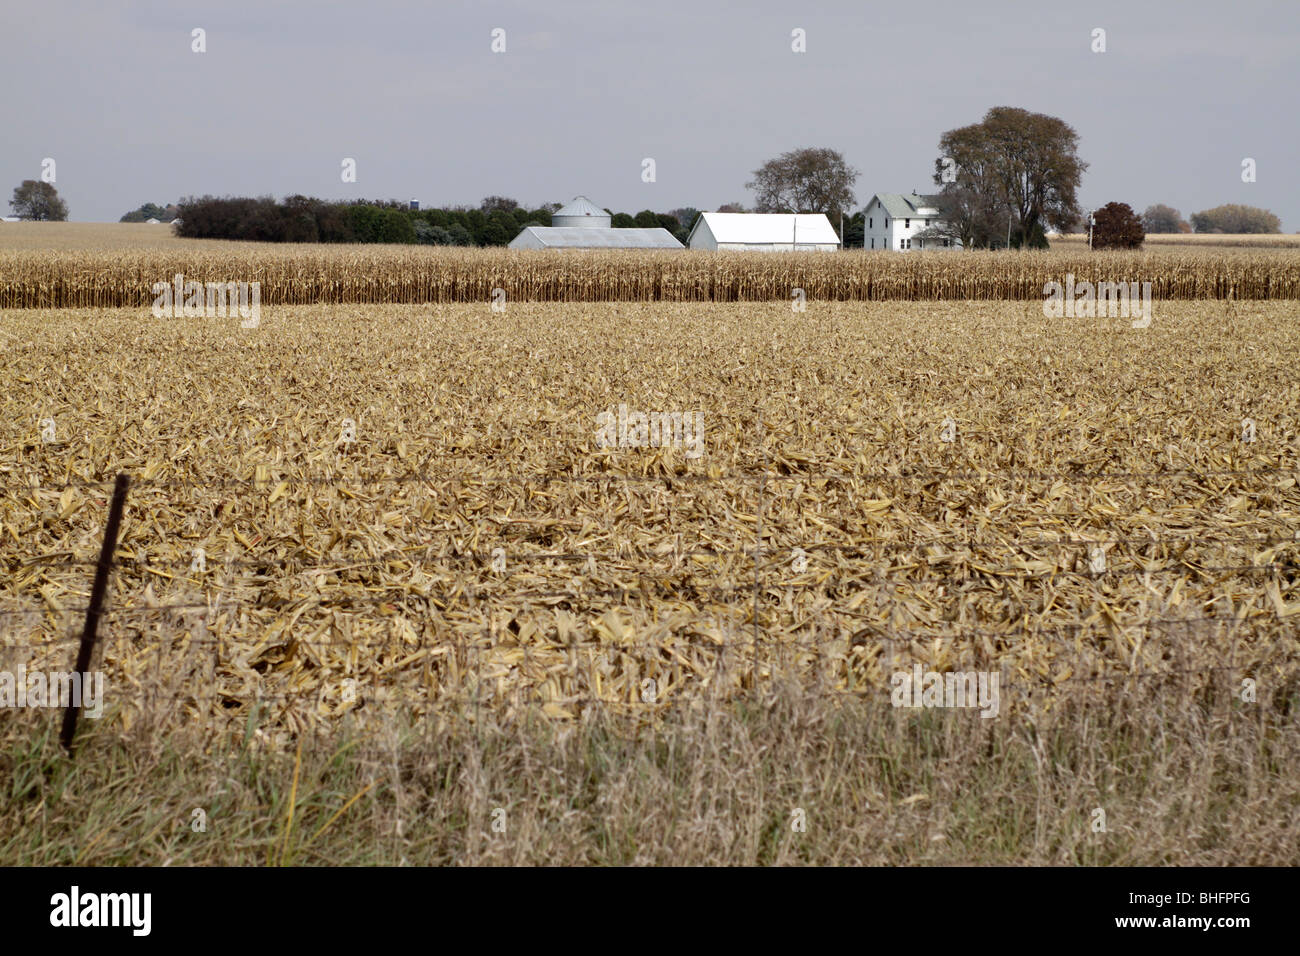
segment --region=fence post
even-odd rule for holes
[[[114,555],[130,477],[125,473],[120,473],[116,480],[90,600],[75,666],[74,672],[82,675],[83,683],[90,664],[98,625]],[[72,744],[80,711],[80,700],[74,702],[70,699],[62,722],[61,743],[71,757],[73,752]]]

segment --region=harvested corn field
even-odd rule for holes
[[[1149,329],[1120,320],[1045,320],[1039,303],[813,304],[802,315],[781,304],[512,304],[499,314],[486,305],[266,308],[255,330],[231,320],[155,320],[137,310],[4,312],[0,437],[0,607],[7,663],[51,669],[71,661],[115,473],[134,478],[101,636],[110,711],[126,726],[146,713],[209,726],[242,725],[253,707],[270,707],[270,733],[288,736],[352,717],[399,712],[417,718],[537,709],[561,722],[602,709],[652,721],[667,711],[791,681],[822,695],[889,698],[892,674],[911,669],[1000,673],[1002,713],[1125,688],[1147,700],[1255,680],[1272,700],[1295,695],[1300,591],[1300,379],[1295,306],[1267,303],[1160,303]]]
[[[505,302],[681,302],[790,301],[798,288],[812,301],[1042,300],[1047,282],[1149,282],[1155,299],[1300,299],[1300,260],[1293,251],[1274,249],[1211,251],[1184,248],[1139,252],[1093,252],[1074,246],[1042,253],[976,252],[707,253],[696,251],[527,251],[406,246],[307,246],[184,240],[147,248],[12,250],[0,252],[0,308],[148,308],[155,299],[154,285],[176,281],[206,283],[257,282],[265,305],[486,303],[503,294]]]

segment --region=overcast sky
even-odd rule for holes
[[[1118,200],[1140,209],[1160,201],[1189,213],[1230,201],[1263,206],[1281,216],[1284,231],[1300,231],[1300,3],[1295,0],[1097,0],[1093,2],[901,0],[715,2],[711,0],[466,2],[190,0],[6,0],[0,11],[0,177],[5,200],[22,179],[39,178],[44,157],[56,160],[56,185],[74,220],[112,220],[148,201],[164,204],[189,194],[418,198],[426,205],[475,204],[487,194],[506,194],[530,206],[583,194],[617,212],[753,201],[744,185],[761,162],[793,147],[829,145],[860,170],[858,209],[876,192],[929,191],[940,134],[979,120],[991,105],[1012,105],[1061,117],[1078,131],[1086,172],[1080,197],[1087,208]],[[1257,182],[1243,184],[1240,163],[1248,156],[1257,162]],[[339,179],[344,157],[357,160],[357,183]],[[191,52],[193,28],[206,30],[206,53]],[[792,52],[791,30],[806,31],[806,53]],[[642,182],[642,159],[656,160],[656,182]],[[1092,53],[1094,28],[1106,30],[1106,53]],[[491,52],[493,28],[505,30],[506,52]]]

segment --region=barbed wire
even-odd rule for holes
[[[932,547],[955,546],[977,549],[1083,548],[1108,545],[1166,547],[1197,544],[1269,547],[1277,545],[1300,546],[1300,529],[1288,537],[1165,535],[1055,539],[977,539],[957,532],[903,541],[887,539],[867,539],[855,544],[812,542],[794,545],[763,545],[762,554],[833,551],[851,557],[875,557],[875,550],[910,551]],[[369,556],[331,555],[346,564],[303,566],[292,569],[292,574],[327,573],[395,563],[491,563],[493,551],[467,551],[430,555],[432,546],[412,549],[396,549]],[[753,556],[755,549],[677,548],[652,554],[628,555],[615,552],[506,552],[511,563],[529,563],[537,561],[599,561],[614,564],[640,559]],[[239,568],[274,568],[297,560],[296,555],[230,559],[205,552],[204,563],[211,557],[212,570]],[[94,568],[95,560],[61,557],[67,551],[27,558],[5,557],[15,567]],[[188,567],[193,571],[194,557],[143,563],[140,558],[118,553],[114,567],[143,571]],[[464,535],[462,530],[444,529],[425,533],[444,534],[453,538]],[[503,543],[518,544],[514,539],[500,538]],[[209,574],[208,568],[193,573]]]
[[[315,606],[334,608],[398,603],[414,599],[429,601],[439,598],[458,599],[468,595],[471,600],[478,600],[485,590],[495,599],[566,601],[576,602],[591,598],[617,597],[625,602],[630,598],[650,598],[686,594],[719,598],[754,594],[753,584],[715,587],[685,583],[676,585],[662,583],[602,588],[533,591],[512,589],[504,594],[495,594],[489,583],[479,582],[471,587],[404,589],[394,584],[385,585],[385,594],[345,595],[318,601]],[[1039,581],[1071,576],[1089,580],[1127,576],[1234,574],[1279,574],[1285,571],[1300,571],[1298,567],[1283,567],[1270,563],[1262,565],[1242,565],[1195,567],[1180,564],[1156,568],[1110,568],[1103,570],[1063,570],[1017,573],[1020,569],[969,572],[963,577],[949,575],[936,582],[945,585],[965,583],[980,577],[1014,577],[1020,581]],[[909,571],[930,565],[905,565],[888,569],[874,568],[869,571],[871,579],[838,577],[830,580],[765,582],[760,593],[768,595],[781,590],[815,591],[886,583],[889,572]],[[163,604],[141,606],[116,606],[104,609],[105,615],[198,609],[208,607],[206,603]],[[301,607],[308,597],[299,596],[240,601],[237,606],[258,610],[278,610]],[[88,605],[0,610],[0,618],[34,614],[67,614],[86,613]],[[230,591],[252,584],[225,585],[211,583],[206,587]]]
[[[871,622],[850,634],[841,634],[810,641],[791,640],[778,637],[761,642],[765,647],[818,649],[847,639],[853,647],[873,642],[899,645],[984,638],[1013,639],[1074,635],[1087,630],[1112,631],[1164,628],[1172,629],[1213,625],[1224,628],[1239,628],[1283,626],[1285,622],[1262,611],[1257,617],[1227,617],[1207,615],[1122,621],[1106,618],[1088,622],[1034,623],[1011,621],[1008,628],[998,629],[956,621],[930,622],[900,636],[890,636],[888,630],[901,630],[898,624],[875,621],[861,612],[829,608],[825,610]],[[130,611],[176,613],[195,618],[213,618],[248,605],[234,602],[223,604],[164,605],[146,608],[106,608],[105,618]],[[265,647],[280,647],[292,644],[312,649],[330,647],[383,647],[404,642],[406,638],[391,634],[371,638],[355,636],[336,640],[285,638]],[[250,640],[232,635],[189,636],[180,639],[191,645],[247,647]],[[693,634],[680,640],[701,648],[753,647],[752,637],[729,642]],[[78,643],[79,637],[69,636],[36,641],[24,640],[18,643],[0,643],[0,649],[28,649]],[[662,651],[666,645],[661,641],[621,641],[607,650],[645,649]],[[456,646],[469,639],[462,634],[448,633],[437,639]],[[484,639],[495,640],[510,630],[508,625],[499,625],[496,630],[482,634]],[[946,625],[959,633],[941,634],[925,629]],[[567,641],[544,645],[552,650],[569,648]],[[421,642],[413,646],[422,650],[440,646]],[[207,634],[208,620],[194,622]],[[1200,640],[1206,635],[1198,634],[1188,639]],[[122,635],[115,640],[125,641],[133,639]]]

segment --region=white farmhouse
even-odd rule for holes
[[[837,251],[840,247],[839,238],[825,214],[774,214],[706,212],[699,214],[686,243],[690,248],[717,251]]]
[[[940,224],[942,220],[939,205],[940,197],[936,195],[904,194],[884,194],[875,194],[864,210],[864,248],[894,250],[959,248],[960,240],[917,235]]]

